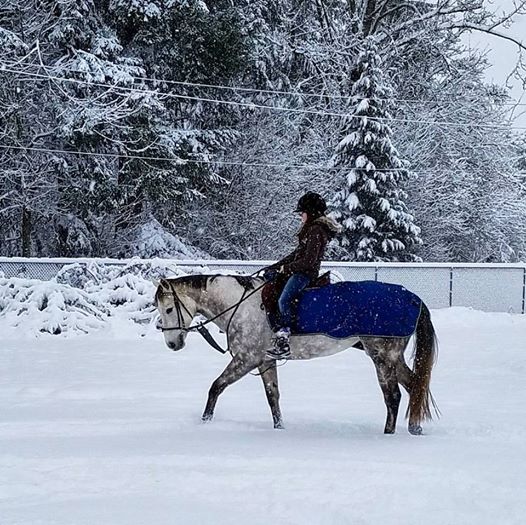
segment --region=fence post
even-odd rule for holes
[[[522,299],[522,314],[526,313],[525,312],[526,291],[526,267],[524,268],[523,269],[523,280]]]
[[[378,268],[379,267],[375,266],[375,281],[378,281]]]
[[[453,269],[454,268],[450,267],[450,273],[449,292],[449,307],[452,307],[453,301]]]

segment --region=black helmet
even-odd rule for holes
[[[324,214],[327,209],[327,205],[325,200],[320,194],[313,192],[308,192],[299,199],[295,212],[304,212],[310,215],[320,215]]]

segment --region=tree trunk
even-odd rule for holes
[[[22,240],[22,257],[31,257],[31,232],[32,228],[31,219],[31,211],[25,207],[22,210],[21,236]]]
[[[363,17],[362,31],[365,36],[368,36],[371,32],[374,20],[373,16],[376,10],[377,4],[377,0],[365,0],[365,11]]]

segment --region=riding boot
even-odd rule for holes
[[[291,354],[290,349],[290,345],[289,341],[291,332],[290,328],[285,327],[279,329],[275,334],[273,347],[267,351],[266,356],[271,359],[276,359],[276,360],[289,358]]]

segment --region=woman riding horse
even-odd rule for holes
[[[274,359],[285,359],[290,357],[290,346],[289,342],[295,301],[303,290],[317,279],[327,244],[339,230],[338,224],[325,214],[327,209],[326,203],[322,196],[314,192],[308,192],[299,199],[295,212],[301,213],[302,226],[298,233],[299,245],[294,251],[268,268],[264,275],[265,280],[276,281],[284,287],[278,300],[279,312],[279,320],[275,332],[273,348],[267,351],[267,357]]]

